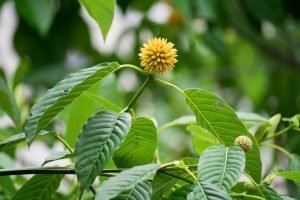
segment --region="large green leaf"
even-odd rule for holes
[[[210,133],[205,129],[198,125],[191,125],[187,127],[187,131],[189,131],[192,135],[192,139],[194,148],[196,152],[200,155],[203,151],[209,147],[217,144],[218,142],[212,134]]]
[[[231,197],[224,191],[218,188],[214,185],[208,182],[204,181],[196,181],[193,187],[193,191],[187,195],[187,200],[227,200],[231,200]]]
[[[288,179],[297,183],[300,183],[300,171],[279,171],[275,173],[277,174],[275,175],[282,177],[286,179]]]
[[[117,196],[118,197],[113,198],[113,200],[149,200],[151,199],[151,195],[152,191],[151,185],[148,181],[144,181],[138,183],[132,188],[124,192]]]
[[[121,145],[119,149],[114,153],[113,159],[117,167],[122,168],[129,168],[137,165],[141,165],[148,164],[152,162],[157,145],[157,132],[156,127],[152,120],[144,117],[139,117],[134,119],[132,123],[131,129],[127,136],[125,140]]]
[[[45,35],[48,31],[53,21],[55,15],[56,7],[56,1],[52,0],[38,0],[40,1],[32,0],[15,0],[15,3],[18,11],[22,17],[26,20],[28,24],[37,30],[41,35]]]
[[[244,135],[252,139],[253,146],[252,150],[246,153],[246,167],[245,171],[257,182],[261,182],[261,162],[259,149],[256,140],[248,131],[232,109],[224,100],[214,94],[203,90],[197,89],[188,89],[184,91],[186,97],[186,101],[196,115],[197,122],[204,128],[214,135],[220,142],[226,146],[234,146],[235,138],[241,135]]]
[[[236,146],[234,147],[212,146],[214,147],[210,147],[202,153],[199,161],[198,172],[198,180],[204,180],[208,182],[213,184],[219,188],[225,191],[229,192],[232,187],[236,184],[243,172],[245,165],[245,156],[244,152],[241,148]]]
[[[68,76],[51,89],[46,92],[46,94],[41,97],[31,109],[31,113],[26,122],[25,128],[26,140],[28,145],[30,145],[40,130],[46,127],[51,121],[63,108],[71,103],[71,102],[100,81],[105,78],[111,73],[117,70],[119,66],[117,63],[103,63],[90,68],[83,69]]]
[[[96,194],[95,200],[108,200],[112,199],[116,197],[122,193],[129,190],[133,188],[139,183],[144,181],[153,176],[156,172],[159,166],[160,165],[154,164],[147,164],[149,165],[137,166],[123,171],[114,177],[111,178],[106,181],[101,185]]]
[[[103,38],[105,39],[111,25],[113,19],[116,0],[80,0],[81,4],[85,7],[91,17],[95,19],[98,24],[102,32]]]
[[[110,111],[100,111],[88,119],[81,132],[75,147],[75,169],[78,180],[79,181],[81,190],[83,190],[94,182],[95,179],[102,170],[103,170],[104,166],[125,137],[128,132],[130,128],[131,122],[131,116],[127,113],[117,113]]]
[[[39,174],[34,176],[21,187],[17,192],[12,199],[13,200],[46,200],[51,199],[52,194],[57,190],[64,175],[60,175],[56,174],[55,175],[45,174]]]
[[[0,76],[0,108],[3,109],[14,122],[18,127],[20,124],[20,115],[15,99],[8,86],[4,78],[5,77]]]

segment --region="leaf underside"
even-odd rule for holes
[[[137,183],[133,188],[132,188],[124,192],[117,196],[118,197],[113,198],[113,200],[151,200],[151,196],[152,190],[151,185],[148,181],[145,181]]]
[[[214,146],[210,147],[202,153],[199,161],[198,170],[198,180],[204,180],[227,192],[229,192],[234,185],[236,184],[243,172],[245,164],[245,155],[243,150],[239,147],[228,147],[226,148],[222,146]]]
[[[96,200],[108,200],[112,199],[125,192],[135,187],[137,184],[146,180],[155,174],[159,166],[160,165],[154,164],[147,164],[149,165],[137,166],[123,171],[114,177],[111,178],[106,181],[101,185],[96,194],[95,199]]]
[[[100,111],[88,119],[81,132],[75,147],[75,170],[78,180],[80,184],[81,191],[93,183],[95,179],[100,173],[103,170],[104,166],[112,155],[115,150],[121,143],[130,129],[131,121],[131,116],[127,113],[117,113],[110,111]]]

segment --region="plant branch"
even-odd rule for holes
[[[32,168],[14,169],[0,169],[0,176],[17,175],[36,174],[75,174],[75,169],[73,168],[55,167],[41,167],[39,168]],[[100,175],[102,176],[108,175],[112,175],[109,173],[118,173],[122,171],[121,169],[104,169]]]
[[[69,150],[72,155],[74,155],[74,151],[69,145],[63,138],[58,135],[60,134],[55,133],[53,134],[52,135],[56,138]]]

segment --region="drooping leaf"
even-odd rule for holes
[[[187,195],[191,192],[192,192],[192,186],[188,184],[186,185],[185,185],[177,189],[172,193],[171,194],[168,198],[168,200],[185,200],[187,199]]]
[[[83,69],[68,76],[51,89],[46,92],[46,94],[41,97],[31,109],[31,114],[26,121],[25,130],[27,144],[30,145],[40,130],[47,126],[51,121],[63,108],[71,103],[71,102],[100,81],[105,78],[111,73],[117,70],[119,66],[117,63],[103,63],[90,68]]]
[[[137,166],[123,171],[114,177],[111,178],[106,181],[101,185],[96,194],[95,199],[96,200],[108,200],[112,199],[116,197],[122,193],[129,190],[133,188],[139,183],[144,181],[153,176],[156,172],[159,166],[160,165],[154,164],[147,164],[149,165]]]
[[[53,152],[53,153],[46,157],[44,163],[43,162],[42,166],[50,162],[63,159],[70,158],[72,157],[72,154],[68,151],[56,151],[58,152]]]
[[[57,190],[64,175],[58,174],[39,174],[34,176],[23,185],[17,192],[13,197],[12,200],[50,200],[53,193]]]
[[[209,147],[217,144],[217,141],[213,135],[206,130],[201,127],[202,126],[196,125],[191,125],[187,127],[187,131],[189,131],[192,135],[192,139],[194,148],[196,152],[200,155],[203,151]]]
[[[45,35],[48,31],[53,21],[55,15],[56,9],[56,1],[52,0],[41,0],[37,1],[33,0],[17,0],[15,1],[17,9],[20,14],[27,22],[30,26],[38,31],[40,35]]]
[[[286,179],[288,179],[297,183],[300,183],[300,171],[279,171],[275,173],[277,174],[275,175],[282,177]]]
[[[25,133],[18,133],[20,134],[16,134],[0,142],[0,152],[5,151],[10,148],[13,147],[18,144],[24,141],[25,141],[26,138]],[[44,135],[48,134],[53,132],[45,131],[41,131],[39,135]]]
[[[248,131],[232,109],[224,100],[217,96],[213,94],[203,90],[197,89],[188,89],[184,91],[186,97],[186,101],[196,115],[197,122],[204,128],[214,135],[222,144],[229,147],[234,145],[235,138],[241,135],[244,135],[252,139],[253,145],[252,150],[246,153],[246,167],[245,171],[257,182],[260,182],[261,178],[261,162],[259,149],[256,140]]]
[[[98,24],[102,32],[103,38],[105,39],[109,30],[113,19],[115,6],[116,4],[116,0],[108,0],[110,1],[104,0],[80,0],[80,2],[85,8],[89,14]]]
[[[118,95],[107,94],[107,91],[110,91],[110,93],[118,94],[116,86],[111,82],[116,82],[116,78],[112,74],[104,80],[94,86],[84,93],[79,97],[73,101],[71,105],[70,105],[64,110],[66,115],[66,129],[64,137],[70,146],[74,148],[78,136],[84,124],[91,115],[102,110],[111,110],[119,113],[122,109],[115,105],[112,100],[114,98],[121,99],[123,98],[118,98]],[[78,110],[80,110],[80,115],[78,115]],[[76,123],[73,122],[76,121]]]
[[[193,187],[193,191],[187,195],[187,200],[200,200],[204,199],[209,200],[211,199],[216,200],[231,200],[231,197],[224,191],[218,188],[214,185],[208,182],[204,181],[196,181]]]
[[[17,127],[18,126],[20,125],[20,115],[19,110],[14,97],[9,88],[4,78],[5,77],[0,76],[0,108],[7,113],[9,117],[13,120]]]
[[[157,132],[156,127],[152,120],[144,117],[139,117],[134,119],[132,123],[130,131],[127,135],[125,141],[121,145],[119,149],[114,153],[113,159],[117,167],[122,168],[129,168],[137,165],[141,165],[148,164],[152,162],[157,145]]]
[[[81,190],[82,191],[87,187],[93,183],[95,179],[103,169],[105,164],[107,163],[109,159],[125,137],[129,130],[131,125],[131,116],[127,113],[117,113],[110,111],[100,111],[88,119],[81,132],[77,141],[75,148],[75,169],[78,181],[79,181]]]
[[[236,184],[243,172],[245,165],[245,156],[244,152],[241,148],[236,146],[232,147],[214,146],[210,147],[201,154],[198,167],[198,180],[203,180],[213,184],[217,187],[225,191],[229,192],[232,187]]]
[[[118,197],[113,198],[113,200],[151,200],[151,196],[152,190],[151,185],[148,181],[145,181],[137,183],[133,188],[132,188],[124,192],[117,196]]]

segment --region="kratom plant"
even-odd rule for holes
[[[269,120],[254,114],[236,113],[223,99],[212,93],[198,88],[190,88],[183,90],[171,83],[157,77],[165,74],[172,70],[177,60],[176,50],[173,44],[162,38],[154,38],[142,47],[139,55],[141,60],[141,68],[130,64],[120,64],[116,62],[102,63],[92,67],[80,70],[68,76],[39,98],[31,110],[25,125],[25,132],[15,135],[0,142],[0,150],[5,151],[19,143],[26,140],[29,147],[38,135],[52,135],[65,146],[66,151],[56,152],[45,159],[45,164],[54,161],[67,158],[71,159],[75,165],[67,166],[30,168],[20,169],[6,169],[0,170],[0,176],[28,174],[36,174],[12,195],[12,199],[18,200],[40,199],[44,200],[51,199],[58,188],[65,174],[75,174],[79,186],[74,198],[90,198],[83,196],[91,190],[94,194],[92,198],[99,200],[151,200],[165,199],[174,200],[189,200],[268,199],[285,200],[294,198],[281,195],[270,187],[273,180],[279,176],[296,182],[300,182],[300,172],[293,169],[286,171],[276,170],[263,177],[260,147],[265,146],[278,150],[285,154],[293,161],[293,155],[269,141],[291,129],[299,130],[299,115],[283,120],[289,123],[287,127],[277,132],[278,126],[281,120],[281,115],[276,115]],[[106,108],[92,115],[86,122],[79,135],[74,150],[63,138],[63,134],[49,129],[49,124],[63,109],[100,82],[115,72],[126,67],[146,76],[145,80],[140,88],[124,108],[119,108],[103,98],[102,105]],[[194,116],[184,116],[160,127],[156,126],[152,118],[135,116],[133,106],[150,83],[158,87],[162,86],[166,90],[174,90],[184,97],[187,105],[193,112]],[[157,146],[158,134],[162,134],[168,128],[173,126],[186,126],[193,137],[194,150],[201,156],[183,158],[166,163],[161,163]],[[112,160],[116,168],[107,168],[107,163]],[[94,183],[97,177],[110,177],[106,180],[100,179],[100,183]],[[83,111],[78,109],[78,116]]]

